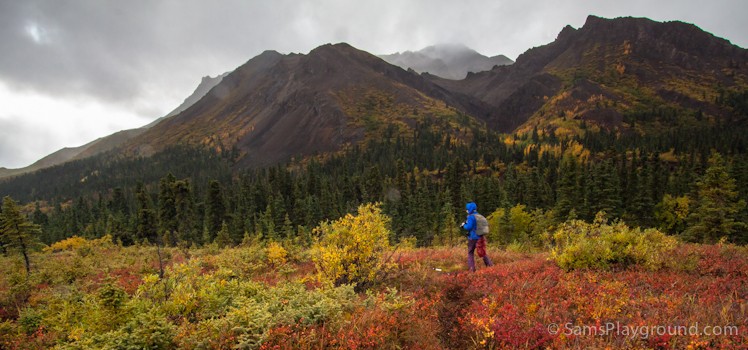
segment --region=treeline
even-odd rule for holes
[[[474,200],[485,215],[521,204],[528,210],[540,211],[557,223],[573,218],[592,220],[599,211],[605,211],[610,219],[620,218],[632,226],[659,227],[671,234],[683,234],[692,241],[713,241],[722,237],[689,230],[700,222],[694,213],[704,205],[705,178],[710,168],[721,171],[713,186],[728,186],[715,189],[726,201],[713,205],[730,206],[729,221],[744,224],[747,213],[741,199],[748,198],[748,161],[745,149],[748,133],[733,124],[691,129],[676,129],[657,135],[618,134],[604,131],[566,140],[536,131],[523,135],[506,136],[479,128],[456,130],[438,120],[419,124],[408,134],[400,133],[393,127],[386,130],[382,137],[340,153],[267,168],[235,171],[231,168],[237,152],[223,154],[185,147],[173,149],[146,159],[101,159],[84,161],[3,183],[0,191],[26,203],[41,199],[30,218],[42,227],[41,241],[48,244],[74,235],[95,238],[109,233],[124,244],[147,240],[168,245],[217,242],[222,245],[237,244],[246,239],[310,239],[310,230],[324,220],[337,218],[354,211],[361,203],[382,202],[384,213],[392,217],[393,240],[413,236],[419,245],[430,245],[455,236],[457,223],[464,219],[464,202]],[[729,224],[729,240],[739,243],[748,241],[744,227]]]

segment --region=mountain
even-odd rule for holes
[[[0,179],[12,176],[26,173],[49,167],[66,162],[72,159],[92,143],[90,143],[77,147],[66,147],[48,155],[32,164],[26,167],[14,169],[0,168]]]
[[[748,88],[748,51],[702,30],[695,25],[681,22],[657,22],[644,18],[625,18],[607,19],[589,16],[581,29],[566,26],[552,43],[531,49],[519,56],[513,65],[496,67],[490,71],[470,74],[462,81],[449,80],[431,76],[432,81],[450,91],[475,97],[496,108],[488,125],[503,131],[527,131],[535,127],[557,131],[559,134],[579,132],[580,126],[645,132],[668,126],[698,123],[704,120],[718,120],[733,114],[730,109],[717,103],[727,90],[739,92]]]
[[[168,118],[177,114],[183,111],[195,103],[209,92],[212,88],[220,83],[223,78],[229,74],[228,72],[222,74],[215,77],[206,76],[202,78],[200,83],[193,93],[189,96],[176,108],[165,116],[162,118]],[[155,121],[153,125],[155,125]]]
[[[166,115],[141,128],[123,130],[107,136],[99,138],[84,145],[76,147],[66,147],[51,154],[26,167],[14,169],[0,168],[0,179],[7,177],[31,172],[46,168],[74,160],[86,158],[112,150],[120,146],[129,140],[165,119],[177,114],[192,105],[205,95],[209,90],[220,82],[228,73],[225,73],[215,77],[205,76],[192,94],[186,98],[182,104]]]
[[[308,239],[311,228],[352,212],[360,203],[383,203],[382,212],[390,217],[394,240],[413,239],[420,246],[453,241],[454,235],[444,230],[458,222],[459,209],[467,199],[478,202],[483,213],[521,213],[555,226],[572,217],[591,222],[602,211],[635,227],[667,227],[668,233],[679,234],[695,227],[691,215],[705,216],[705,180],[718,171],[724,186],[707,185],[726,194],[730,208],[736,209],[725,220],[745,222],[739,206],[748,196],[748,159],[746,51],[685,22],[660,23],[636,18],[606,19],[590,17],[581,29],[564,28],[554,42],[526,51],[514,64],[468,75],[464,80],[449,80],[404,69],[345,44],[323,45],[304,55],[267,51],[232,71],[193,105],[140,133],[110,152],[0,181],[0,196],[8,195],[24,204],[25,211],[42,226],[45,244],[74,236],[99,237],[110,233],[125,245],[149,239],[171,245],[184,243],[240,242],[244,239]],[[683,201],[694,205],[688,220],[671,221]],[[748,242],[745,231],[729,236],[730,242]],[[509,241],[526,233],[506,232]]]
[[[419,51],[408,51],[386,55],[380,55],[379,57],[390,63],[401,67],[405,69],[412,69],[419,73],[426,72],[447,79],[464,79],[469,72],[477,72],[490,70],[495,66],[511,65],[513,61],[505,56],[501,55],[490,57],[485,56],[461,44],[441,44],[427,47]]]
[[[422,119],[432,116],[487,113],[487,105],[471,97],[450,93],[421,76],[392,65],[373,55],[342,43],[322,45],[305,55],[295,54],[283,55],[274,51],[266,51],[233,71],[200,100],[182,112],[156,125],[127,143],[127,152],[146,156],[165,149],[170,145],[179,144],[205,145],[220,150],[235,148],[240,152],[241,164],[254,166],[272,164],[295,156],[338,151],[351,144],[380,134],[387,125],[407,128]]]
[[[61,151],[60,156],[97,154],[103,149],[118,149],[125,155],[149,156],[179,145],[206,146],[219,151],[235,150],[239,168],[271,165],[299,156],[337,152],[367,139],[381,137],[389,126],[405,131],[430,118],[446,120],[445,132],[455,132],[465,123],[480,127],[483,123],[495,131],[524,133],[534,129],[559,136],[578,134],[604,129],[622,133],[656,133],[683,126],[697,127],[721,123],[744,122],[745,108],[730,103],[748,89],[748,51],[702,30],[695,25],[681,22],[657,22],[644,18],[625,18],[607,19],[590,16],[581,28],[564,27],[552,43],[531,49],[520,55],[515,63],[469,74],[462,80],[445,79],[429,73],[418,74],[393,65],[380,58],[345,44],[323,45],[304,55],[266,51],[219,79],[203,79],[217,85],[200,88],[202,97],[187,108],[178,108],[172,116],[146,129],[136,129],[96,143],[102,147]],[[470,50],[466,48],[437,46],[420,50],[425,55]]]

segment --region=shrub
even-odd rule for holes
[[[227,310],[225,316],[207,318],[193,326],[187,325],[184,337],[178,337],[179,348],[222,348],[255,349],[265,342],[274,327],[295,325],[302,327],[319,325],[338,326],[344,321],[343,315],[354,307],[359,299],[350,286],[309,290],[301,283],[289,283],[269,288],[263,285],[251,283],[243,284],[237,293],[238,297]]]
[[[20,312],[18,323],[23,331],[27,334],[31,334],[35,331],[41,326],[42,316],[37,310],[30,308],[26,308]]]
[[[529,251],[540,248],[546,243],[547,239],[544,234],[552,227],[554,212],[537,209],[530,211],[526,211],[526,205],[518,204],[510,209],[500,208],[488,216],[490,231],[488,239],[489,243],[494,242],[502,245],[518,247],[522,247],[522,251]]]
[[[113,246],[111,235],[106,235],[98,239],[88,240],[84,238],[75,236],[53,243],[51,246],[43,248],[45,252],[77,251],[83,251],[90,252],[92,248],[99,247],[104,248]]]
[[[634,264],[640,265],[651,270],[657,270],[665,264],[666,257],[677,245],[675,238],[666,235],[655,229],[642,230],[638,228],[630,228],[622,222],[608,224],[601,211],[592,224],[579,220],[572,220],[561,225],[554,234],[555,246],[552,250],[552,257],[561,268],[568,270],[583,268],[596,268],[607,269],[614,265],[625,267]]]
[[[174,341],[176,327],[167,320],[164,316],[154,312],[144,312],[137,315],[119,329],[105,333],[94,334],[90,337],[86,337],[63,348],[71,349],[169,349],[176,348]]]
[[[274,267],[278,267],[282,265],[286,264],[288,252],[286,250],[282,245],[274,241],[270,243],[266,249],[266,255],[270,266]]]
[[[320,237],[318,242],[313,246],[313,259],[318,271],[318,276],[321,281],[329,282],[337,286],[344,284],[353,284],[357,290],[362,290],[379,278],[386,268],[387,263],[384,258],[384,253],[390,249],[389,239],[391,234],[388,228],[390,218],[381,213],[381,209],[376,204],[364,204],[359,207],[357,216],[349,214],[342,218],[331,223],[323,223],[313,231]]]
[[[214,256],[207,255],[203,257],[203,261],[208,264],[230,267],[239,277],[247,278],[252,276],[257,272],[265,268],[268,259],[266,255],[266,249],[259,245],[252,245],[236,248],[226,248],[216,252]]]
[[[85,238],[74,236],[54,243],[51,246],[44,248],[44,252],[49,251],[55,252],[69,250],[75,250],[87,245],[87,241]]]

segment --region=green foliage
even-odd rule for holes
[[[0,244],[3,248],[3,250],[14,249],[20,252],[23,256],[27,275],[30,274],[30,266],[29,255],[31,250],[35,248],[38,243],[37,235],[41,232],[39,225],[33,224],[21,214],[14,200],[8,196],[3,198],[2,210],[0,213]]]
[[[319,237],[319,241],[313,246],[313,259],[318,271],[320,280],[337,285],[352,284],[358,289],[363,289],[375,282],[386,269],[388,263],[384,255],[390,248],[389,242],[391,234],[388,228],[390,219],[382,213],[380,207],[374,204],[364,204],[359,207],[357,216],[349,214],[339,220],[329,223],[323,223],[314,231]]]
[[[233,245],[233,242],[229,234],[229,230],[226,222],[223,222],[220,229],[215,237],[214,242],[219,248],[224,248]]]
[[[642,230],[638,228],[631,228],[621,221],[609,225],[604,217],[605,213],[600,212],[592,224],[579,220],[572,220],[561,225],[553,235],[555,244],[551,255],[558,265],[565,270],[582,269],[608,269],[614,266],[626,267],[632,265],[639,265],[651,270],[656,270],[664,266],[668,256],[677,246],[675,238],[666,235],[655,229]]]
[[[704,175],[697,183],[697,196],[693,210],[688,217],[689,226],[683,233],[684,239],[695,242],[714,243],[724,239],[734,242],[744,243],[748,242],[748,225],[740,219],[738,215],[746,206],[746,201],[738,197],[735,180],[729,174],[722,156],[718,153],[714,153],[709,160],[709,167]]]
[[[659,228],[664,232],[671,234],[679,234],[686,228],[686,221],[690,212],[690,207],[691,201],[688,196],[674,197],[669,194],[666,194],[656,208],[655,217],[659,223]]]
[[[67,346],[66,348],[75,349],[121,349],[125,350],[148,349],[166,349],[177,348],[174,339],[176,332],[176,326],[166,320],[163,315],[153,311],[150,312],[146,311],[142,313],[139,313],[120,328],[113,331],[84,338]]]
[[[302,284],[292,283],[269,288],[250,284],[243,285],[237,292],[238,296],[233,304],[226,308],[226,313],[221,317],[203,319],[190,327],[188,336],[178,338],[179,348],[196,349],[211,347],[230,347],[242,349],[256,349],[265,341],[271,328],[281,325],[294,325],[307,326],[321,324],[336,325],[341,321],[343,312],[350,311],[358,299],[350,286],[327,289],[308,290]]]
[[[555,221],[554,212],[550,210],[546,212],[539,208],[528,212],[526,205],[518,204],[508,210],[501,208],[496,210],[488,217],[490,230],[489,237],[489,242],[496,242],[501,245],[508,246],[512,245],[516,248],[522,247],[523,250],[537,249],[543,247],[544,243],[548,241],[546,233],[553,225]]]
[[[97,296],[102,306],[115,312],[121,309],[124,305],[128,299],[128,296],[124,290],[119,286],[116,283],[113,278],[109,278],[104,285],[100,286]]]
[[[180,148],[145,159],[108,158],[74,162],[68,165],[0,182],[0,193],[11,193],[26,204],[22,213],[33,213],[33,221],[43,227],[39,239],[47,245],[74,236],[96,238],[109,234],[124,246],[162,239],[164,246],[212,244],[225,221],[232,245],[241,242],[245,232],[258,242],[299,238],[311,245],[311,228],[326,220],[335,220],[354,211],[362,203],[382,201],[382,213],[392,218],[391,227],[394,242],[403,237],[414,237],[419,247],[460,242],[461,236],[450,220],[462,221],[461,207],[467,199],[476,201],[485,214],[520,204],[536,219],[539,213],[555,213],[554,221],[533,227],[554,225],[573,217],[590,221],[597,210],[604,210],[614,218],[621,218],[633,226],[667,228],[664,208],[655,208],[667,194],[674,198],[689,196],[691,214],[697,206],[697,197],[690,191],[704,174],[711,149],[724,155],[740,199],[747,199],[748,173],[745,166],[748,135],[739,123],[690,124],[643,134],[591,128],[578,136],[559,137],[554,131],[541,129],[519,135],[502,135],[473,124],[468,116],[459,116],[466,120],[457,124],[450,118],[421,118],[407,131],[395,126],[382,125],[381,135],[364,143],[352,145],[341,152],[297,160],[271,167],[244,169],[238,166],[231,169],[224,155],[205,150]],[[667,109],[646,111],[638,117],[686,118],[684,111]],[[745,222],[748,214],[745,208],[735,216],[734,222]],[[514,236],[491,238],[493,242],[513,243]],[[742,243],[738,227],[732,242]],[[676,225],[672,232],[683,231],[687,227]],[[695,217],[685,226],[695,226]],[[527,246],[538,247],[537,239]]]
[[[205,228],[203,240],[206,243],[212,242],[215,238],[218,232],[220,231],[225,220],[225,205],[222,193],[222,188],[219,182],[215,180],[211,180],[208,185],[208,190],[206,199],[205,218]]]
[[[32,308],[26,308],[20,312],[18,320],[18,324],[23,332],[27,334],[31,334],[37,330],[41,326],[42,316],[38,311]]]
[[[442,206],[440,214],[441,219],[439,227],[439,232],[432,243],[436,246],[453,246],[462,242],[462,236],[460,233],[459,227],[456,222],[454,213],[455,211],[449,200]]]

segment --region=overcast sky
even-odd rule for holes
[[[465,0],[376,0],[264,1],[242,0],[126,0],[0,0],[0,167],[12,168],[25,166],[65,146],[78,146],[119,130],[138,127],[166,114],[181,103],[194,89],[204,75],[214,76],[233,69],[265,50],[271,49],[284,53],[297,52],[304,53],[324,43],[346,42],[377,55],[416,49],[439,43],[462,43],[488,56],[503,54],[513,59],[529,48],[552,42],[565,24],[580,28],[589,14],[610,18],[624,16],[646,17],[660,21],[679,20],[692,23],[743,48],[748,47],[748,1],[600,0]]]

